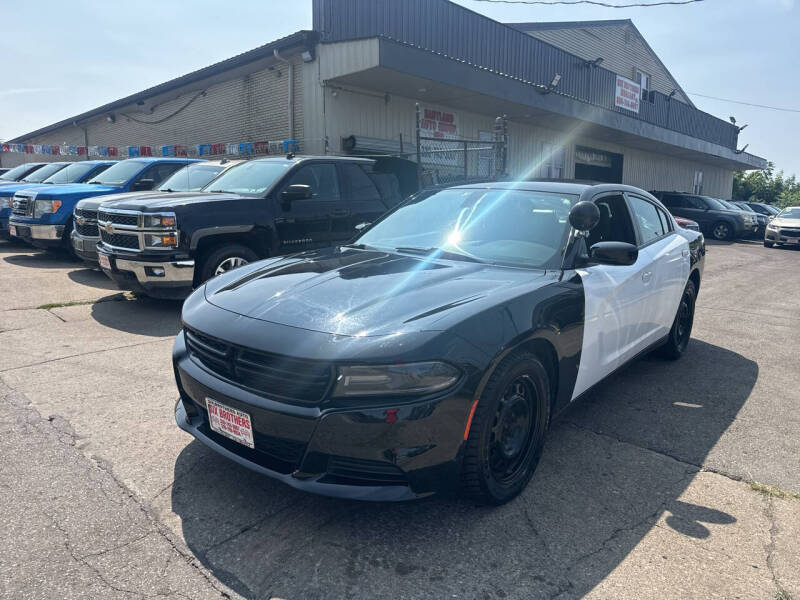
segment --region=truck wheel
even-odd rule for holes
[[[203,260],[199,270],[200,276],[198,283],[202,283],[210,279],[215,276],[257,260],[259,257],[248,247],[238,244],[225,244],[212,249]]]
[[[775,243],[771,242],[764,241],[764,246],[767,248],[771,248],[775,245],[773,244]]]
[[[728,223],[723,221],[718,221],[720,222],[715,223],[712,229],[712,237],[717,240],[723,241],[732,240],[734,232],[732,227]]]

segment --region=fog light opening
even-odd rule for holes
[[[148,276],[157,277],[165,277],[165,269],[162,267],[151,267],[147,266],[149,267],[145,267],[145,271]]]

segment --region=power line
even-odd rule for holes
[[[729,99],[712,96],[696,93],[688,92],[690,95],[710,99],[742,105],[778,111],[794,113],[800,113],[800,109],[780,107],[772,106]]]
[[[613,4],[596,0],[473,0],[479,2],[509,4],[540,5],[579,5],[583,4],[599,6],[609,8],[655,7],[669,5],[686,5],[706,1],[704,0],[666,0],[646,3],[641,2],[622,4]]]

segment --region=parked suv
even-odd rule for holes
[[[190,162],[198,162],[194,159],[174,158],[138,158],[120,161],[85,184],[73,184],[46,188],[39,187],[18,191],[14,196],[12,214],[9,223],[10,234],[40,247],[69,247],[74,207],[83,198],[128,191],[143,191],[152,189],[167,177]]]
[[[729,209],[712,197],[680,192],[652,191],[651,193],[659,199],[673,215],[691,219],[698,223],[703,233],[717,240],[730,240],[742,237],[752,231],[753,223],[746,224],[746,217],[742,211]]]
[[[158,193],[164,194],[187,191],[198,191],[223,171],[242,162],[241,160],[217,160],[191,163],[178,170],[160,184],[156,192],[148,191],[130,192],[87,198],[79,201],[75,207],[73,217],[74,226],[71,235],[73,252],[92,266],[97,266],[97,257],[96,246],[100,240],[97,222],[98,209],[101,205],[108,206],[117,202],[130,200],[138,197],[143,198]]]
[[[101,241],[97,247],[100,266],[120,287],[159,297],[182,298],[196,285],[216,275],[261,258],[334,245],[354,237],[356,224],[373,221],[401,200],[396,185],[387,185],[387,173],[372,173],[373,160],[344,157],[289,157],[250,160],[230,169],[215,179],[200,192],[187,192],[134,198],[99,207],[98,219]]]
[[[95,176],[117,161],[80,161],[72,163],[51,163],[44,167],[34,171],[18,182],[0,187],[0,239],[9,237],[8,223],[14,194],[18,191],[46,185],[57,184],[79,183],[91,180]]]
[[[757,237],[763,238],[766,228],[770,218],[754,210],[747,202],[739,201],[731,201],[731,203],[748,213],[755,219],[757,226],[755,233]]]
[[[717,198],[713,198],[726,208],[742,213],[745,224],[745,236],[751,236],[757,234],[758,226],[756,215],[749,207],[743,208],[730,201]]]

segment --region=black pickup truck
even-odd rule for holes
[[[392,174],[376,172],[372,160],[335,156],[290,156],[252,160],[230,168],[200,191],[135,197],[100,205],[98,212],[100,241],[97,245],[99,263],[102,270],[122,288],[161,298],[183,298],[197,285],[218,274],[259,259],[343,243],[355,234],[356,225],[374,220],[402,200],[397,180]]]

